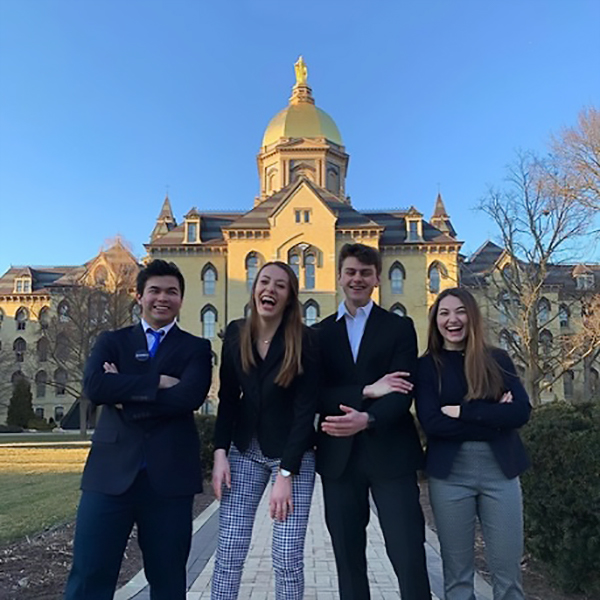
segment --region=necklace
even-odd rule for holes
[[[263,343],[268,345],[272,341],[272,337],[271,339],[265,340],[263,340]]]

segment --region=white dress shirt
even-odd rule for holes
[[[154,343],[155,339],[153,335],[147,331],[149,329],[153,330],[153,328],[142,318],[140,322],[146,337],[147,341],[147,346],[150,351]],[[153,331],[162,331],[163,333],[158,343],[162,343],[168,333],[175,324],[175,320],[167,325],[159,329]]]
[[[356,310],[356,314],[352,315],[349,311],[344,301],[341,302],[338,308],[336,321],[342,318],[345,318],[346,328],[355,364],[356,362],[360,347],[366,324],[374,303],[372,299],[364,307],[360,307]]]

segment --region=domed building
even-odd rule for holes
[[[345,192],[349,159],[341,134],[333,118],[317,106],[308,82],[306,65],[301,56],[295,65],[296,79],[288,105],[271,119],[265,130],[257,157],[259,194],[248,212],[204,212],[194,207],[178,223],[166,197],[147,247],[149,258],[164,258],[178,263],[188,283],[181,317],[182,327],[211,339],[217,364],[220,356],[220,333],[229,321],[244,316],[248,309],[249,289],[261,264],[270,260],[281,260],[289,263],[298,276],[305,323],[312,324],[336,310],[341,298],[337,286],[336,257],[343,243],[357,241],[379,248],[383,258],[381,282],[374,299],[385,308],[414,318],[421,345],[424,349],[428,308],[440,290],[457,284],[459,242],[439,194],[435,201],[433,214],[428,222],[414,206],[405,209],[364,211],[355,210]]]

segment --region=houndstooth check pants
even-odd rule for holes
[[[254,438],[248,449],[241,454],[233,444],[230,450],[229,457],[231,473],[231,489],[223,488],[220,511],[218,544],[212,582],[211,600],[235,600],[238,595],[244,564],[250,544],[256,511],[269,480],[274,481],[278,471],[280,460],[267,458],[262,453],[258,443]],[[304,453],[299,475],[293,476],[292,485],[293,512],[283,521],[273,521],[272,559],[275,576],[276,600],[302,600],[304,592],[304,545],[315,478],[315,461],[313,451]]]

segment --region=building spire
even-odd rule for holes
[[[177,224],[175,219],[173,213],[169,198],[167,193],[164,200],[154,228],[150,238],[152,242],[172,230]]]
[[[440,192],[438,191],[433,214],[430,220],[432,225],[442,232],[447,234],[452,237],[456,237],[456,233],[453,227],[449,216],[447,212]]]
[[[307,85],[308,71],[307,66],[302,56],[300,56],[294,65],[296,79],[296,83],[293,88],[290,100],[290,104],[309,103],[314,105],[315,103],[312,94],[312,89]]]

